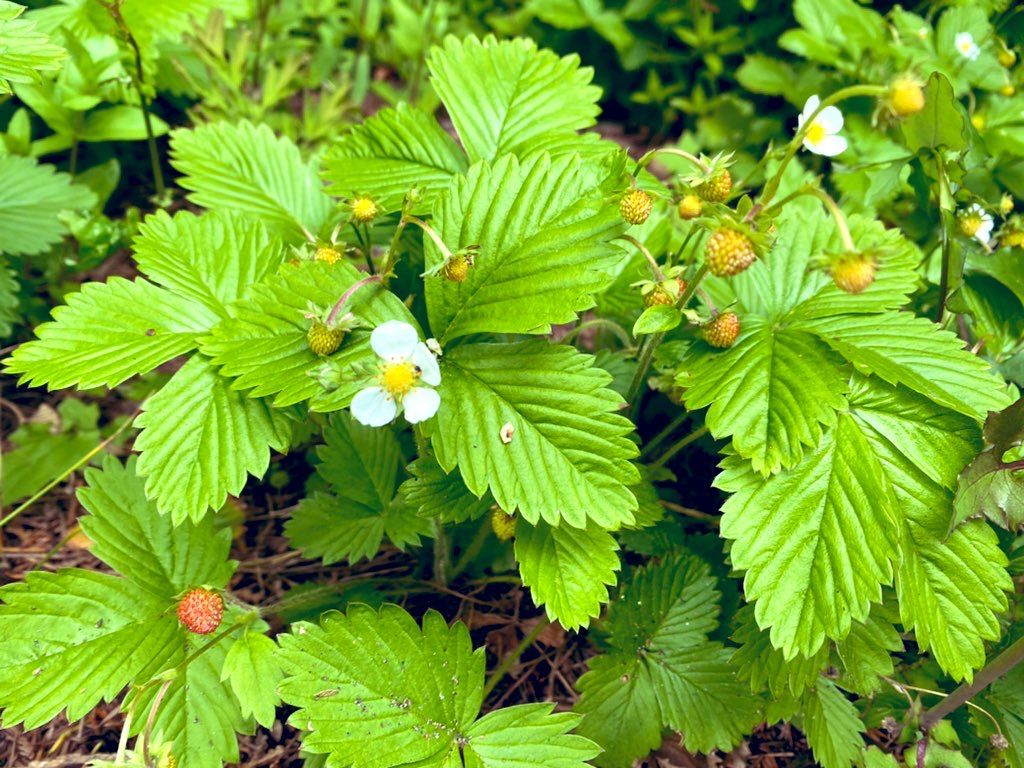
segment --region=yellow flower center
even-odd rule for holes
[[[960,42],[959,45],[960,52],[964,55],[968,55],[971,51],[973,42],[965,39]]]
[[[395,399],[400,399],[414,388],[421,374],[417,366],[408,361],[384,363],[381,367],[380,380],[382,388]]]
[[[823,125],[820,122],[816,121],[811,124],[808,130],[806,136],[807,141],[812,144],[819,144],[826,136],[826,131]]]

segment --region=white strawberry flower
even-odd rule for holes
[[[420,341],[416,329],[410,324],[390,319],[373,330],[370,341],[372,349],[379,357],[377,385],[365,388],[356,394],[351,403],[351,415],[365,426],[378,427],[391,423],[402,409],[407,421],[414,424],[424,421],[434,416],[440,406],[440,396],[434,388],[440,384],[441,376],[438,362],[426,344]]]
[[[981,222],[974,233],[973,237],[983,244],[988,245],[991,239],[991,235],[994,227],[994,221],[992,215],[987,212],[980,204],[974,203],[968,209],[968,216],[977,217]]]
[[[835,156],[845,151],[848,145],[846,139],[838,134],[842,129],[844,122],[843,115],[836,106],[827,106],[815,117],[808,127],[803,139],[803,146],[813,153],[829,157]],[[804,124],[808,121],[821,104],[818,95],[813,95],[807,99],[803,111],[798,117],[798,131],[803,128]]]
[[[980,48],[974,41],[973,35],[969,32],[962,32],[955,35],[954,44],[958,52],[965,58],[971,61],[975,61],[979,56],[981,52]]]

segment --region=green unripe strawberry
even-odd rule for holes
[[[639,189],[633,189],[622,198],[619,205],[620,214],[624,220],[631,224],[636,225],[644,223],[651,213],[653,206],[653,200],[647,192]]]
[[[698,192],[703,199],[710,202],[723,202],[727,200],[732,189],[733,182],[731,174],[729,170],[725,169],[699,186]]]
[[[326,356],[335,352],[339,347],[345,334],[343,329],[333,329],[320,320],[314,319],[307,333],[307,340],[310,350],[318,356]]]
[[[722,227],[713,233],[705,246],[705,261],[710,272],[717,276],[734,276],[742,272],[752,265],[757,257],[753,241],[744,233],[732,228]]]
[[[731,347],[738,337],[740,329],[740,322],[738,316],[731,310],[718,315],[704,325],[701,330],[701,335],[711,346],[722,349]]]

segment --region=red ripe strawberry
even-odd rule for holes
[[[730,348],[735,342],[740,332],[740,322],[737,315],[730,310],[715,317],[703,326],[701,330],[704,338],[710,345],[719,348]]]
[[[648,193],[639,189],[633,189],[621,199],[619,207],[622,218],[629,223],[636,225],[644,223],[652,211],[653,201]]]
[[[177,608],[177,614],[180,622],[185,628],[194,633],[203,635],[213,633],[220,625],[223,617],[224,605],[223,599],[219,593],[205,588],[198,587],[190,590],[182,597]]]
[[[723,202],[727,200],[732,189],[732,176],[727,168],[699,186],[698,191],[704,200],[711,202]]]
[[[744,233],[734,229],[723,227],[713,233],[705,246],[705,257],[706,263],[711,273],[717,276],[733,276],[742,272],[754,263],[757,257],[756,251],[752,240]]]
[[[854,254],[842,257],[831,266],[831,275],[836,285],[845,292],[852,294],[859,294],[873,283],[877,267],[876,262],[871,258],[863,254]]]

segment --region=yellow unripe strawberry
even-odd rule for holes
[[[681,199],[678,205],[678,213],[681,218],[685,220],[691,220],[701,215],[703,204],[701,198],[694,194],[688,194]]]
[[[647,192],[639,189],[633,189],[622,198],[619,205],[620,214],[624,220],[631,224],[636,225],[644,223],[651,213],[653,206],[653,200]]]
[[[325,245],[317,248],[315,255],[315,260],[325,262],[332,265],[338,262],[342,258],[342,254],[333,246]]]
[[[646,292],[643,296],[643,303],[645,307],[649,308],[653,306],[671,306],[675,304],[676,298],[672,296],[670,292],[660,285],[654,285],[650,291]]]
[[[499,508],[496,508],[492,511],[490,519],[493,531],[498,539],[502,541],[508,541],[514,537],[516,529],[516,517],[507,513]]]
[[[309,348],[313,353],[319,356],[327,356],[338,350],[346,331],[339,329],[333,329],[320,320],[314,319],[307,333],[307,340]]]
[[[877,266],[874,259],[864,254],[849,254],[841,257],[832,264],[830,272],[836,286],[848,294],[859,294],[874,282]]]
[[[442,276],[447,280],[458,283],[464,282],[468,275],[471,264],[470,260],[465,255],[457,254],[447,260],[441,270]]]
[[[1000,247],[1024,247],[1024,230],[1010,230],[1002,235],[1000,239]]]
[[[1004,44],[1002,44],[997,55],[997,59],[1000,65],[1008,69],[1014,65],[1017,57],[1015,52]]]
[[[357,223],[367,223],[371,222],[379,216],[381,212],[379,206],[370,198],[365,196],[356,197],[351,203],[352,217]]]
[[[976,213],[967,213],[961,215],[958,219],[958,226],[961,233],[967,237],[973,237],[979,230],[983,222],[981,216]]]
[[[700,185],[698,192],[703,199],[710,202],[723,202],[727,200],[732,189],[733,180],[729,170],[725,169],[707,181]]]
[[[985,129],[986,124],[986,120],[984,116],[980,114],[973,114],[970,119],[973,127],[979,132]]]
[[[916,114],[925,107],[925,94],[919,83],[909,78],[897,78],[891,85],[888,100],[893,112],[900,117],[905,117]]]
[[[734,229],[723,227],[713,233],[705,246],[705,261],[711,273],[719,277],[736,275],[742,272],[752,265],[757,258],[757,254],[752,240],[744,233]]]
[[[701,335],[711,346],[722,349],[731,347],[737,339],[740,331],[740,321],[735,312],[728,311],[718,315],[701,327]]]

